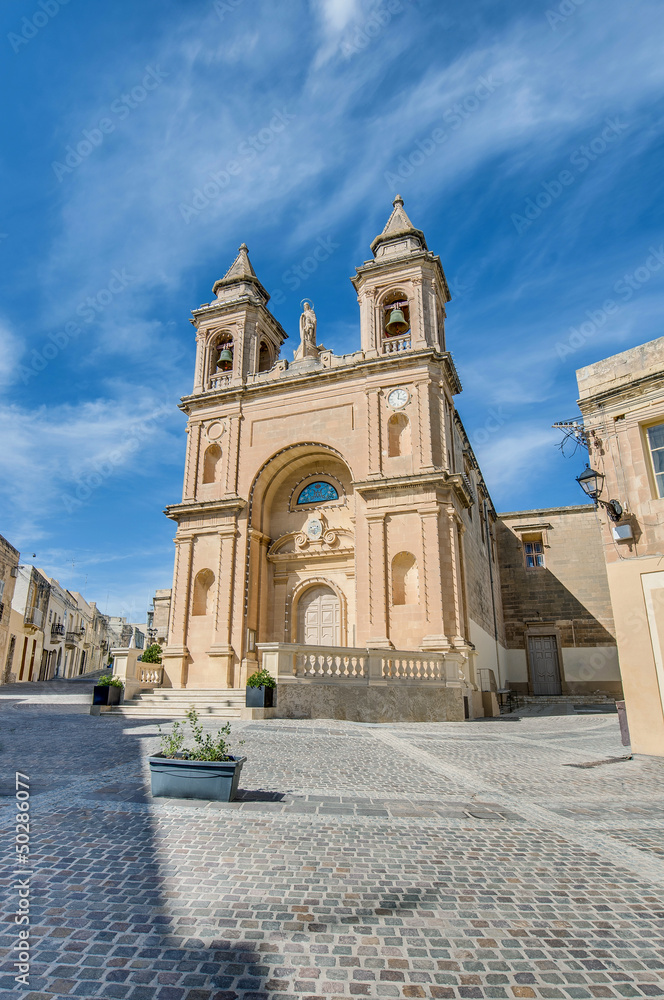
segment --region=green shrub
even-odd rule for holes
[[[184,747],[186,737],[184,724],[177,721],[173,723],[171,734],[162,733],[160,725],[159,729],[161,740],[161,751],[164,757],[201,761],[223,761],[232,760],[228,738],[230,734],[230,723],[226,723],[216,734],[203,734],[203,726],[198,723],[198,714],[192,706],[185,716],[189,723],[195,746],[192,750]]]
[[[103,675],[99,677],[98,682],[96,682],[98,686],[110,686],[124,688],[124,682],[120,678],[107,675]]]
[[[140,658],[141,662],[146,663],[156,663],[161,664],[162,660],[162,647],[157,643],[153,643],[146,648]]]
[[[276,680],[271,676],[267,670],[263,669],[256,672],[247,678],[247,686],[255,688],[263,686],[267,688],[274,688],[276,685]]]

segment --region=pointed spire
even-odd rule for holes
[[[246,277],[257,277],[249,258],[247,245],[242,243],[238,251],[238,255],[226,273],[223,280],[230,279],[236,279]]]
[[[213,287],[213,294],[220,295],[222,289],[242,283],[249,283],[260,292],[263,299],[266,303],[270,297],[260,282],[249,259],[247,245],[243,242],[239,248],[237,256],[222,279],[217,280]]]
[[[393,210],[381,234],[375,238],[371,245],[372,252],[376,255],[376,251],[382,244],[407,237],[414,237],[419,244],[420,249],[428,250],[423,232],[415,228],[405,211],[403,198],[398,193],[393,203]]]

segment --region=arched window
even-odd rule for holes
[[[196,576],[194,582],[192,616],[205,616],[208,612],[208,596],[215,579],[214,574],[208,569],[203,569]]]
[[[397,554],[392,561],[392,605],[407,605],[419,603],[419,585],[417,565],[416,559],[412,553],[403,551]]]
[[[270,370],[273,366],[273,357],[271,348],[266,341],[261,341],[259,349],[258,366],[258,372],[265,372]]]
[[[220,475],[222,454],[221,449],[218,444],[212,444],[206,450],[204,455],[203,470],[203,484],[212,483],[218,481]]]
[[[388,457],[407,455],[411,453],[411,442],[410,423],[408,417],[402,413],[395,413],[389,418],[388,425]]]
[[[330,483],[323,481],[318,481],[308,484],[300,493],[297,500],[298,505],[331,501],[339,499],[338,491]]]

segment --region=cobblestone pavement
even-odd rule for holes
[[[146,755],[158,746],[156,723],[83,714],[79,693],[67,700],[67,685],[54,685],[46,701],[22,700],[8,690],[0,699],[1,829],[13,857],[15,770],[31,776],[31,963],[29,987],[14,982],[17,893],[13,862],[2,873],[6,933],[1,935],[0,996],[40,1000],[65,997],[141,1000],[334,1000],[341,997],[516,998],[664,997],[664,832],[664,760],[625,757],[615,715],[525,717],[457,724],[368,726],[338,722],[234,722],[233,733],[246,757],[240,798],[231,804],[151,799]]]

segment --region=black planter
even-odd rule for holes
[[[93,698],[92,705],[98,705],[110,706],[120,704],[123,688],[113,685],[95,685],[93,691]]]
[[[151,788],[153,797],[193,798],[227,802],[232,801],[236,795],[241,769],[247,757],[235,757],[228,761],[216,762],[184,760],[173,758],[166,758],[159,753],[149,758],[151,777]]]
[[[274,706],[274,688],[264,686],[256,687],[246,686],[246,707],[257,708],[270,708]]]

